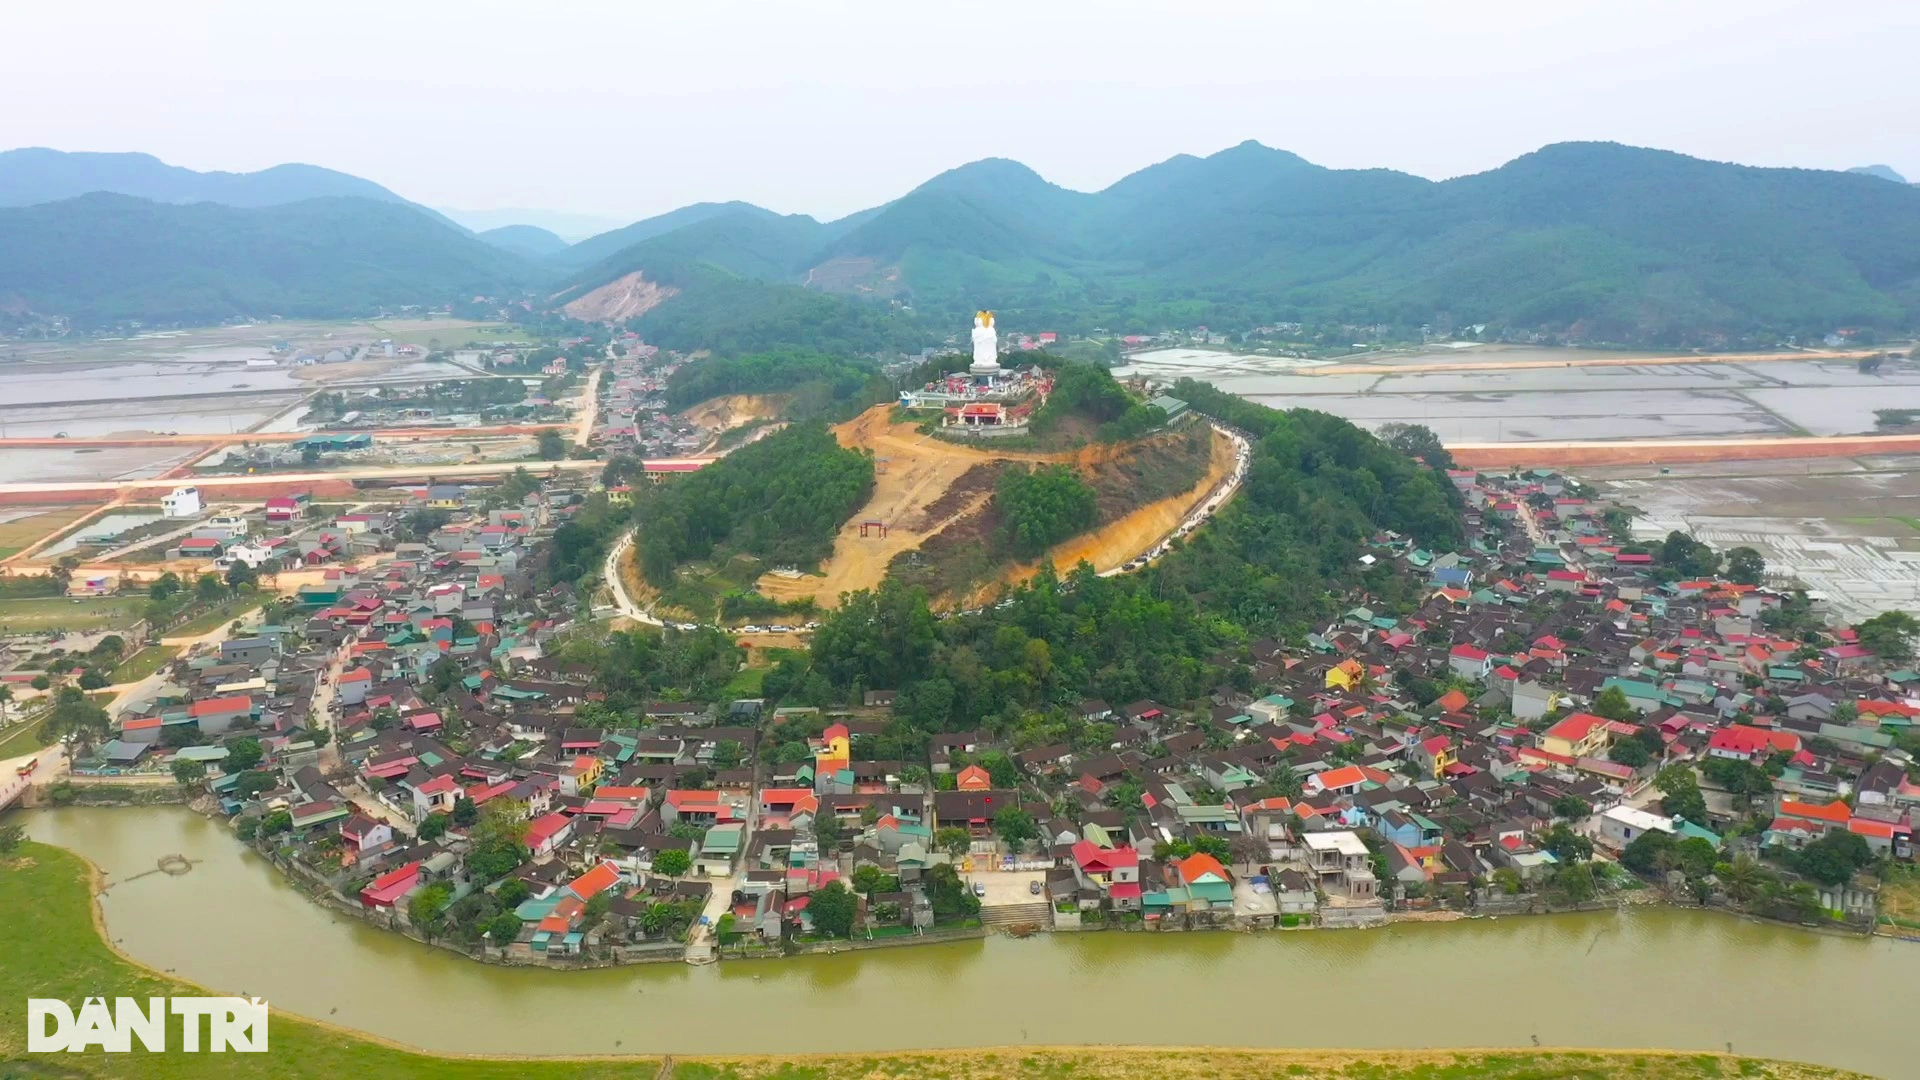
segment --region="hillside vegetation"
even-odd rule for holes
[[[785,411],[790,417],[805,418],[828,412],[833,406],[852,403],[864,405],[886,400],[891,396],[891,386],[872,363],[842,358],[811,350],[792,349],[746,355],[714,357],[682,364],[668,379],[665,395],[669,408],[679,411],[723,395],[740,394],[792,394]]]
[[[747,553],[773,565],[814,563],[828,555],[837,530],[867,498],[875,481],[872,456],[842,447],[822,425],[809,424],[792,427],[739,449],[706,468],[657,487],[636,501],[633,515],[640,524],[638,557],[642,574],[656,587],[672,585],[677,567],[688,560],[710,558],[723,543],[729,552]]]
[[[1067,466],[1045,465],[1030,470],[1017,466],[1004,471],[995,488],[992,506],[1000,521],[999,542],[1014,556],[1025,559],[1035,558],[1060,541],[1083,532],[1094,524],[1098,510],[1096,491]]]
[[[238,208],[210,203],[166,204],[120,195],[98,193],[46,204],[0,210],[0,310],[31,310],[68,316],[83,327],[137,319],[153,322],[215,322],[236,316],[335,317],[374,314],[389,306],[437,303],[515,288],[527,275],[521,258],[453,230],[407,205],[352,197],[330,197],[259,208]]]
[[[541,260],[566,249],[568,243],[547,229],[522,224],[505,226],[477,233],[476,238],[529,260]]]
[[[1817,337],[1846,326],[1902,333],[1920,323],[1920,189],[1871,173],[1746,167],[1608,143],[1556,143],[1484,173],[1437,182],[1388,170],[1333,170],[1251,141],[1204,158],[1178,155],[1090,194],[1054,186],[1020,163],[992,158],[949,170],[889,203],[827,223],[737,203],[699,203],[557,249],[551,234],[510,228],[482,239],[362,178],[294,164],[251,174],[192,173],[141,155],[65,155],[41,149],[0,153],[1,310],[76,317],[83,325],[129,319],[194,323],[239,315],[346,316],[389,305],[462,301],[537,287],[555,308],[636,273],[663,291],[661,303],[602,308],[666,349],[741,354],[797,346],[850,355],[900,354],[944,338],[979,306],[1000,311],[1004,325],[1069,332],[1139,332],[1202,324],[1230,330],[1301,321],[1339,338],[1347,326],[1386,324],[1398,335],[1473,324],[1584,341],[1678,346]]]
[[[832,294],[754,274],[754,260],[713,261],[678,253],[671,238],[640,243],[567,278],[548,301],[561,306],[600,287],[638,272],[650,284],[675,291],[672,299],[625,323],[659,347],[687,352],[706,350],[719,355],[737,355],[786,348],[805,348],[847,355],[896,353],[922,347],[927,334],[913,314],[880,304]]]
[[[1907,328],[1920,320],[1920,190],[1864,174],[1743,167],[1610,143],[1552,145],[1488,172],[1438,183],[1388,170],[1332,170],[1251,142],[1202,159],[1183,155],[1142,170],[1095,194],[1060,189],[1014,161],[986,160],[951,170],[884,206],[828,224],[737,206],[713,207],[697,221],[648,235],[593,269],[603,282],[624,259],[684,260],[740,277],[908,301],[930,325],[949,326],[977,307],[995,307],[1009,325],[1066,330],[1153,330],[1202,322],[1236,328],[1280,321],[1384,322],[1400,326],[1479,323],[1563,333],[1586,340],[1686,343],[1719,335],[1819,334],[1843,325]],[[697,290],[649,317],[671,317]]]
[[[1419,585],[1397,576],[1387,563],[1364,569],[1358,560],[1366,541],[1382,528],[1402,532],[1443,550],[1461,542],[1461,521],[1444,479],[1344,420],[1308,410],[1278,411],[1243,402],[1244,412],[1231,418],[1259,438],[1243,493],[1168,557],[1139,573],[1099,579],[1085,566],[1060,579],[1046,566],[1002,605],[942,621],[934,620],[925,592],[891,579],[877,590],[850,595],[816,630],[810,670],[787,675],[842,689],[857,684],[899,688],[897,738],[921,746],[929,732],[983,726],[1028,745],[1060,739],[1080,723],[1069,706],[1080,698],[1185,700],[1202,695],[1225,676],[1213,657],[1264,635],[1303,639],[1312,623],[1334,611],[1336,587],[1364,587],[1382,611],[1418,602]],[[1207,411],[1234,399],[1202,384],[1187,384],[1181,393]]]

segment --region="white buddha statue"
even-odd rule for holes
[[[977,312],[971,335],[973,361],[969,370],[974,375],[999,375],[1002,370],[998,362],[997,332],[994,328],[994,312],[982,310]]]

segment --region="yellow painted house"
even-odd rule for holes
[[[1364,666],[1356,659],[1350,658],[1328,670],[1325,679],[1325,688],[1349,690],[1360,683],[1365,675]]]
[[[848,728],[844,724],[836,723],[827,727],[822,734],[816,753],[815,768],[816,777],[824,776],[847,768],[850,763],[850,737]]]
[[[1458,761],[1458,752],[1450,737],[1443,735],[1436,735],[1419,743],[1417,753],[1411,755],[1415,760],[1425,760],[1434,779],[1440,779],[1447,768]]]
[[[1538,747],[1545,752],[1571,758],[1594,756],[1606,748],[1609,741],[1607,721],[1600,717],[1586,713],[1574,713],[1559,721],[1538,736]]]

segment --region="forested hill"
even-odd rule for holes
[[[779,215],[744,202],[706,203],[693,204],[579,241],[567,250],[550,258],[549,265],[558,277],[585,270],[649,239],[690,228],[717,217],[735,216],[767,220],[779,220]]]
[[[679,366],[667,381],[665,396],[669,409],[682,410],[719,396],[733,394],[788,394],[794,396],[786,415],[797,419],[830,413],[835,405],[859,407],[891,399],[891,385],[873,363],[838,357],[811,350],[782,350],[773,352],[707,358]]]
[[[308,164],[284,164],[253,172],[201,172],[169,164],[145,153],[66,152],[45,148],[24,148],[0,152],[0,206],[23,206],[64,200],[100,191],[171,203],[212,202],[235,207],[265,207],[324,197],[355,197],[408,205],[458,231],[467,231],[436,211],[410,202],[375,181]]]
[[[565,240],[547,229],[531,225],[517,224],[487,230],[476,234],[478,239],[531,260],[545,259],[565,250],[568,246]]]
[[[175,205],[98,192],[58,202],[0,210],[0,310],[65,315],[82,328],[136,319],[151,322],[213,322],[236,316],[336,317],[374,313],[388,306],[440,303],[520,288],[531,276],[525,260],[446,226],[408,205],[360,198],[322,198],[249,210],[210,203]]]
[[[681,351],[707,350],[719,355],[736,355],[788,348],[805,348],[850,355],[895,355],[916,350],[931,342],[922,322],[910,310],[779,281],[769,276],[767,261],[782,242],[788,225],[769,224],[744,216],[727,216],[637,244],[560,282],[548,300],[559,308],[592,292],[597,287],[638,275],[646,281],[674,291],[669,299],[629,322],[650,344]],[[736,255],[716,259],[716,250],[736,251]],[[740,243],[726,238],[739,231]]]
[[[1606,143],[1557,143],[1491,171],[1439,182],[1385,170],[1333,170],[1252,142],[1203,158],[1182,155],[1140,171],[1095,194],[1060,189],[1018,163],[991,159],[952,170],[884,206],[827,225],[750,208],[711,208],[676,229],[643,229],[649,248],[742,277],[911,303],[930,322],[943,325],[979,307],[995,308],[1009,324],[1065,330],[1155,330],[1200,322],[1231,328],[1283,321],[1487,324],[1560,333],[1584,340],[1685,343],[1718,335],[1820,334],[1847,325],[1904,329],[1920,322],[1920,189],[1856,173],[1753,168]]]
[[[1141,572],[1101,579],[1084,566],[1061,581],[1045,571],[1011,596],[1012,603],[943,620],[933,618],[924,595],[891,581],[876,593],[854,594],[817,629],[810,659],[784,662],[767,678],[765,693],[824,703],[856,686],[897,688],[896,752],[907,757],[931,732],[986,727],[1025,746],[1058,741],[1090,746],[1106,744],[1086,728],[1073,704],[1088,695],[1122,702],[1150,697],[1177,707],[1194,701],[1219,684],[1245,678],[1245,647],[1266,635],[1302,641],[1309,630],[1352,603],[1348,593],[1363,590],[1370,606],[1389,616],[1411,611],[1422,600],[1422,584],[1385,558],[1366,568],[1358,561],[1368,541],[1383,528],[1399,531],[1432,548],[1449,549],[1462,543],[1459,509],[1443,474],[1407,458],[1343,419],[1307,410],[1280,412],[1232,398],[1201,384],[1187,384],[1182,391],[1204,407],[1240,403],[1234,421],[1257,436],[1250,475],[1239,497],[1168,557]]]

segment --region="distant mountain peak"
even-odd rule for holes
[[[1907,179],[1901,174],[1886,164],[1873,164],[1849,169],[1847,172],[1871,176],[1901,184],[1908,183]]]
[[[512,252],[534,261],[546,258],[568,247],[567,241],[551,231],[534,225],[524,224],[512,224],[476,233],[477,238],[496,247]]]
[[[282,164],[251,172],[202,171],[171,165],[150,154],[139,152],[69,152],[42,147],[0,151],[0,207],[28,206],[65,200],[101,190],[163,203],[181,204],[207,202],[241,208],[279,206],[314,198],[348,196],[406,205],[450,227],[467,231],[432,209],[414,204],[374,181],[303,162]]]
[[[968,188],[982,184],[1039,186],[1054,187],[1051,183],[1027,165],[1009,158],[989,157],[964,164],[940,173],[919,186],[915,191],[932,191]]]
[[[1205,160],[1257,160],[1292,163],[1307,165],[1311,163],[1298,155],[1288,151],[1268,146],[1254,139],[1249,139],[1208,156]]]

